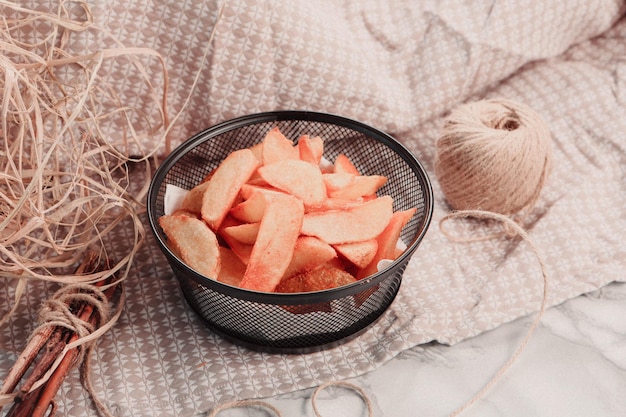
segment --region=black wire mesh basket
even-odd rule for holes
[[[398,293],[406,265],[426,233],[432,216],[433,198],[430,180],[421,164],[410,151],[392,137],[363,123],[335,115],[303,111],[279,111],[248,115],[213,126],[195,135],[176,148],[162,163],[153,177],[148,193],[147,202],[149,224],[159,246],[165,255],[179,283],[186,300],[211,330],[230,341],[253,349],[278,353],[304,353],[332,347],[352,339],[367,330],[390,306]],[[400,234],[406,248],[400,256],[377,273],[348,285],[328,290],[304,293],[265,293],[238,288],[199,274],[184,263],[168,248],[166,236],[158,224],[158,218],[164,214],[165,189],[168,184],[191,190],[232,151],[251,146],[261,141],[267,132],[277,126],[286,137],[294,140],[303,135],[318,136],[324,138],[324,157],[332,162],[341,153],[346,154],[363,175],[385,175],[389,180],[379,191],[378,195],[390,195],[394,201],[394,211],[416,208],[416,212]]]

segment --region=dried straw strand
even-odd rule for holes
[[[32,10],[10,1],[0,0],[0,176],[0,277],[15,281],[13,303],[0,319],[0,326],[7,322],[16,310],[28,282],[37,280],[59,284],[70,292],[81,289],[108,296],[117,288],[122,288],[116,309],[110,317],[97,321],[85,332],[71,320],[68,324],[76,334],[63,346],[54,342],[46,327],[36,329],[31,350],[36,352],[46,341],[62,349],[44,374],[28,382],[27,393],[39,405],[36,415],[55,412],[54,396],[70,365],[80,363],[82,381],[100,414],[112,415],[95,394],[89,375],[89,354],[94,342],[108,331],[119,319],[125,302],[124,287],[120,285],[128,276],[132,262],[146,235],[140,217],[152,172],[158,158],[171,150],[170,137],[172,126],[187,106],[200,74],[199,70],[186,100],[171,121],[167,109],[168,74],[165,60],[157,51],[147,48],[127,47],[104,29],[96,26],[89,5],[83,1],[59,0],[55,11]],[[115,68],[117,64],[133,66],[134,86],[141,85],[142,106],[129,105],[107,78],[107,68]],[[84,32],[94,32],[109,46],[87,52],[72,50],[70,39]],[[0,395],[0,408],[12,401],[14,394],[9,394],[23,375],[19,369],[4,382]],[[111,255],[116,250],[106,234],[121,228],[126,229],[127,253]],[[74,266],[92,255],[92,261],[105,267],[71,273]],[[206,62],[215,31],[213,27],[200,67]],[[94,305],[94,301],[84,300],[82,295],[73,294],[80,302]],[[220,20],[224,6],[220,7],[215,27]],[[143,181],[131,181],[138,173]],[[47,32],[36,29],[43,23]],[[102,298],[95,305],[105,304]],[[97,317],[109,316],[100,312]]]
[[[17,305],[26,282],[33,279],[64,284],[80,282],[94,283],[121,272],[119,280],[125,279],[130,264],[143,241],[145,233],[140,217],[147,186],[142,184],[139,189],[131,183],[131,170],[138,170],[148,178],[152,171],[153,157],[171,147],[165,131],[169,126],[166,102],[168,76],[164,58],[156,51],[146,48],[126,48],[116,39],[106,34],[107,43],[117,46],[86,53],[69,49],[70,39],[86,31],[102,31],[94,25],[92,13],[85,2],[60,0],[55,11],[32,10],[13,2],[0,0],[0,98],[0,261],[0,277],[17,280],[13,306]],[[122,60],[132,66],[142,80],[152,113],[126,105],[113,86],[106,81],[105,63]],[[108,256],[107,233],[122,225],[130,231],[129,252],[108,269],[80,276],[70,273],[86,251],[98,248],[103,258]],[[50,31],[38,32],[33,26],[45,22]],[[0,325],[9,319],[15,308],[11,307],[1,319]],[[116,124],[116,137],[106,130],[107,124]],[[160,70],[155,74],[153,65],[146,65],[146,61],[156,61]],[[156,85],[154,80],[162,81],[163,85]]]

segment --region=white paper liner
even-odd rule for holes
[[[182,206],[185,197],[189,191],[183,188],[170,184],[166,184],[166,188],[164,196],[164,215],[170,215]]]

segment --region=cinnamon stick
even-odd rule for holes
[[[39,330],[31,339],[17,359],[15,363],[9,372],[3,383],[0,393],[5,394],[13,392],[35,359],[41,349],[49,340],[53,332],[52,327],[44,327]]]
[[[58,328],[55,329],[47,343],[44,351],[41,355],[39,359],[34,365],[32,372],[24,382],[20,388],[20,392],[25,394],[30,390],[34,383],[42,377],[46,373],[63,349],[69,336],[68,332]]]
[[[59,365],[44,386],[44,388],[39,397],[37,403],[32,412],[31,417],[43,417],[46,411],[54,402],[54,398],[72,365],[80,353],[79,348],[74,348],[68,351]],[[99,319],[95,313],[92,305],[86,305],[80,318],[89,322],[94,326]],[[115,290],[115,287],[111,287],[104,292],[108,300],[111,298]],[[79,334],[73,333],[68,342],[68,344],[73,342],[79,338]]]
[[[43,327],[33,336],[11,370],[2,386],[2,393],[12,393],[39,354],[39,359],[35,364],[31,373],[21,387],[20,392],[6,417],[43,417],[49,409],[52,416],[56,407],[54,399],[63,381],[80,353],[79,347],[68,351],[48,380],[41,386],[31,391],[33,384],[43,376],[57,359],[60,353],[64,350],[66,345],[78,339],[79,335],[61,326],[54,327]],[[101,318],[91,303],[77,302],[67,307],[82,321],[88,322],[94,326],[98,325]],[[89,253],[75,272],[77,275],[96,271],[109,266],[102,266],[97,263],[98,258],[97,254]],[[117,286],[107,288],[104,294],[107,300],[111,299]],[[40,356],[40,351],[46,344],[46,349]],[[104,282],[100,281],[94,285],[103,286]]]
[[[0,394],[7,394],[13,392],[34,361],[45,344],[51,342],[51,338],[55,329],[49,326],[40,328],[30,339],[28,343],[16,360],[15,364],[11,368],[0,389]],[[74,272],[75,276],[83,274],[87,271],[91,272],[96,270],[98,258],[97,254],[90,252],[85,257],[81,263]],[[40,376],[44,374],[48,368],[46,368]]]

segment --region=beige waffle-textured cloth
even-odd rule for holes
[[[228,0],[225,4],[206,63],[200,62],[222,2],[193,0],[112,0],[90,3],[98,26],[106,28],[128,46],[151,47],[165,56],[170,75],[169,103],[172,113],[180,109],[199,70],[199,82],[173,132],[177,142],[217,122],[254,112],[279,109],[301,109],[330,112],[360,120],[392,134],[416,154],[432,177],[435,194],[434,224],[408,266],[399,295],[380,322],[356,340],[334,349],[306,355],[277,355],[256,353],[230,344],[209,332],[185,303],[170,270],[151,238],[141,251],[127,283],[128,299],[122,319],[99,343],[93,374],[95,389],[116,414],[139,416],[191,416],[221,401],[278,394],[368,372],[407,348],[433,340],[452,344],[539,309],[542,280],[536,260],[525,244],[506,240],[467,244],[453,244],[438,231],[437,222],[448,210],[433,173],[435,140],[447,111],[464,101],[497,96],[526,103],[542,115],[553,133],[554,169],[526,228],[544,256],[551,281],[547,304],[553,305],[614,281],[626,281],[626,93],[626,8],[622,1],[603,0],[503,2],[423,1],[274,1]],[[47,288],[32,284],[12,322],[0,330],[0,376],[7,372],[32,329],[36,308]],[[90,403],[75,377],[69,378],[59,395],[60,414],[70,416],[91,415]],[[110,76],[129,105],[140,105],[142,91],[135,91],[132,68],[114,67]],[[73,48],[97,47],[99,39],[87,36],[71,40]],[[479,226],[463,223],[454,225],[460,233],[477,233]],[[0,297],[9,297],[11,283],[0,280]],[[124,241],[124,231],[117,231],[110,241]]]

